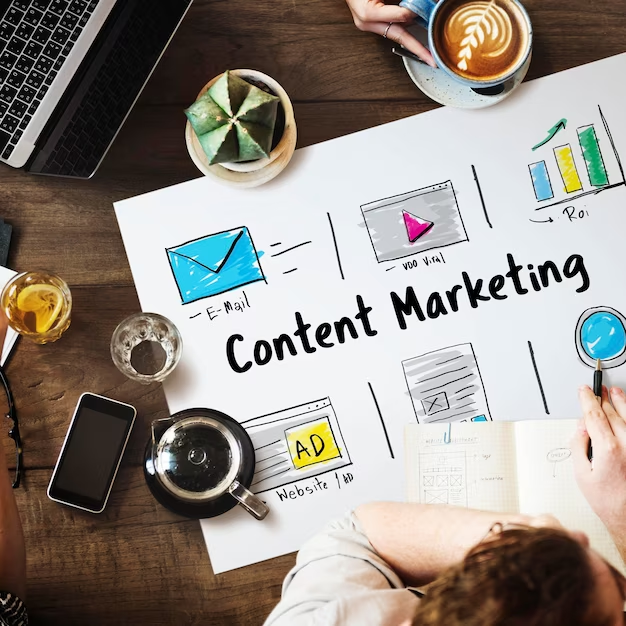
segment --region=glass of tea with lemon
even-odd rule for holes
[[[37,343],[43,344],[56,341],[70,325],[71,301],[71,294],[67,284],[59,277],[48,272],[38,271],[20,273],[11,279],[5,286],[0,295],[0,305],[7,316],[9,325],[20,334]]]

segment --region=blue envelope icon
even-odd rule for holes
[[[257,253],[248,229],[246,226],[227,231],[216,233],[166,249],[169,261],[183,304],[185,304],[216,295],[259,281],[265,281]]]

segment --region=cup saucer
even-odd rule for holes
[[[417,87],[431,99],[445,106],[468,109],[478,109],[492,106],[500,102],[510,95],[522,81],[526,75],[531,61],[531,54],[528,59],[512,78],[507,81],[503,92],[497,95],[488,96],[479,94],[449,77],[446,73],[439,69],[435,69],[423,63],[404,57],[403,61],[407,72]]]

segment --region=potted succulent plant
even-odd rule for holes
[[[228,183],[251,187],[268,181],[282,171],[295,151],[296,130],[291,101],[282,87],[270,77],[255,70],[230,70],[213,79],[202,90],[197,99],[185,112],[187,117],[186,138],[189,153],[197,167],[207,175],[216,177]]]

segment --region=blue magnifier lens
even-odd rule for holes
[[[593,360],[598,359],[603,361],[614,359],[626,351],[626,332],[623,321],[616,315],[608,311],[597,311],[584,320],[580,329],[580,343],[585,353]]]

